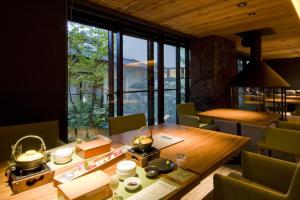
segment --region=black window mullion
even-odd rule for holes
[[[180,104],[181,102],[181,91],[179,90],[181,90],[180,86],[181,88],[180,79],[180,47],[178,46],[176,46],[176,104]]]
[[[158,43],[158,61],[157,65],[158,71],[157,78],[158,76],[158,117],[158,123],[163,123],[164,121],[164,45],[161,39]]]
[[[190,68],[190,61],[189,48],[189,44],[186,44],[185,49],[185,102],[189,102],[190,90],[190,70],[189,72]]]
[[[114,35],[113,31],[109,30],[108,33],[108,79],[109,91],[108,95],[109,107],[109,116],[112,117],[114,116],[114,41]]]
[[[119,31],[116,33],[117,39],[117,78],[117,114],[118,116],[122,116],[123,114],[123,35],[121,31]]]
[[[152,40],[148,40],[147,43],[147,61],[148,81],[148,125],[154,125],[154,43]]]

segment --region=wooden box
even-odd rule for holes
[[[137,165],[141,167],[145,167],[147,166],[149,161],[155,158],[159,158],[160,156],[160,151],[158,150],[148,155],[144,156],[137,154],[134,153],[129,151],[125,153],[125,158],[127,158],[127,159],[135,161]]]
[[[111,149],[111,141],[109,141],[102,139],[98,139],[93,141],[83,142],[81,143],[76,145],[75,151],[77,155],[85,159],[93,157],[110,151]]]
[[[100,200],[105,199],[108,197],[112,196],[112,191],[110,188],[110,177],[106,174],[103,172],[99,170],[90,174],[60,185],[58,185],[57,196],[58,199],[67,200]]]
[[[45,184],[51,183],[53,180],[54,175],[54,171],[45,171],[47,172],[42,172],[42,173],[31,176],[18,180],[12,180],[10,183],[11,189],[12,187],[13,194],[15,194],[31,189],[38,187]]]

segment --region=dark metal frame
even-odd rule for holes
[[[147,69],[148,75],[147,73],[148,81],[148,125],[154,125],[155,121],[154,110],[154,43],[152,40],[148,40],[147,43],[147,60],[148,60],[147,65]]]
[[[181,79],[180,74],[180,46],[176,46],[176,104],[180,104],[181,102],[181,88],[180,77]]]
[[[189,102],[190,92],[190,54],[189,45],[188,42],[185,46],[185,102]]]
[[[109,117],[113,117],[114,115],[114,34],[112,30],[108,31],[108,77],[109,91],[108,95],[109,105]]]
[[[122,116],[123,114],[123,35],[121,31],[119,31],[116,33],[117,39],[117,78],[117,114],[118,116]]]
[[[108,73],[109,89],[108,96],[109,102],[109,116],[113,117],[116,111],[118,116],[123,116],[123,93],[148,92],[148,124],[153,125],[155,121],[154,111],[155,107],[154,102],[155,95],[154,82],[154,62],[148,62],[147,70],[148,74],[148,89],[141,91],[123,91],[123,35],[125,34],[134,37],[146,39],[147,43],[148,61],[154,60],[154,42],[157,42],[158,46],[157,56],[158,60],[157,66],[158,70],[157,75],[158,86],[157,91],[157,101],[158,105],[157,115],[158,123],[164,123],[164,91],[176,90],[176,104],[181,103],[180,78],[180,47],[185,47],[185,97],[186,103],[189,99],[189,86],[190,82],[189,77],[189,42],[195,37],[161,27],[161,26],[149,23],[145,21],[126,16],[123,14],[101,6],[96,6],[93,4],[80,1],[72,3],[72,21],[101,28],[108,29],[108,62],[109,68]],[[164,89],[164,44],[168,44],[176,46],[176,89]],[[114,60],[114,45],[116,41],[116,60]],[[117,82],[115,86],[114,77],[115,72],[117,76]],[[113,108],[117,102],[117,109]],[[116,72],[114,67],[116,62]],[[113,95],[116,94],[117,98]]]
[[[158,72],[157,76],[158,80],[158,110],[157,115],[158,113],[157,120],[158,118],[158,123],[164,123],[164,44],[161,39],[158,43],[158,47],[157,51],[158,55],[158,60],[157,64]]]

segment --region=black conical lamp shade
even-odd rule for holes
[[[263,61],[251,60],[242,71],[238,73],[236,77],[232,80],[230,85],[233,87],[254,87],[273,88],[287,88],[291,85],[287,82],[269,66],[264,62]]]

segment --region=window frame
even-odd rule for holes
[[[157,84],[157,88],[154,87],[154,63],[148,62],[147,66],[147,89],[143,92],[147,92],[148,106],[148,125],[155,125],[155,118],[157,118],[158,123],[164,123],[164,91],[176,90],[176,104],[181,103],[181,83],[180,70],[182,69],[180,65],[180,48],[185,48],[185,101],[189,102],[189,95],[190,79],[189,74],[190,66],[190,58],[189,43],[192,38],[184,34],[179,34],[174,30],[174,34],[164,30],[159,29],[159,27],[154,27],[149,26],[145,23],[133,22],[129,25],[127,22],[132,19],[126,19],[121,22],[116,20],[124,17],[120,16],[114,14],[107,16],[107,10],[99,14],[99,9],[101,10],[104,8],[97,8],[84,5],[79,3],[69,2],[69,14],[68,21],[96,27],[108,30],[108,62],[109,66],[108,73],[109,95],[108,93],[109,110],[109,117],[117,116],[115,114],[116,112],[118,117],[123,115],[123,93],[124,95],[123,86],[123,35],[139,38],[147,40],[147,60],[154,60],[154,43],[157,42]],[[176,55],[175,59],[176,67],[176,89],[170,89],[164,88],[164,45],[171,45],[176,47]],[[155,114],[155,92],[157,92],[157,117]],[[125,91],[127,93],[138,92],[136,91]],[[114,80],[116,74],[117,80],[115,84]],[[115,108],[115,104],[117,104],[117,108]]]

